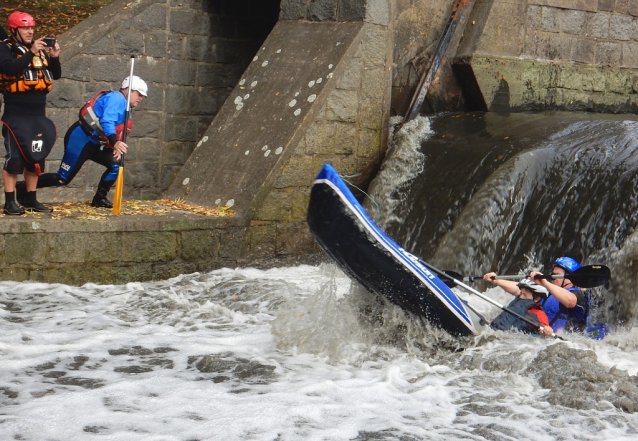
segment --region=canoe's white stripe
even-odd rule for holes
[[[437,286],[433,284],[430,279],[437,277],[418,261],[418,258],[405,250],[397,244],[393,245],[390,238],[381,231],[376,224],[372,223],[367,215],[360,212],[363,208],[352,204],[349,199],[345,196],[335,183],[328,179],[317,179],[314,184],[321,183],[329,185],[350,208],[355,213],[358,218],[386,249],[399,260],[406,263],[406,267],[425,284],[431,289],[431,290],[474,334],[478,334],[468,313],[464,306],[460,303],[456,304],[450,300],[449,296]]]

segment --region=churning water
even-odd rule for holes
[[[77,287],[55,284],[0,282],[0,440],[180,440],[636,440],[638,431],[638,330],[618,325],[603,341],[568,335],[563,341],[488,330],[478,337],[454,338],[363,290],[329,262],[318,266],[300,266],[261,270],[242,268],[191,274],[164,281],[113,286],[89,284]],[[418,215],[404,228],[397,228],[406,203],[404,197],[431,168],[432,154],[418,146],[427,138],[443,137],[435,120],[421,120],[414,125],[415,136],[406,135],[405,145],[393,152],[397,160],[414,154],[409,162],[419,169],[408,179],[402,174],[392,220],[384,226],[394,230],[396,241],[418,251],[416,232],[435,229]],[[447,221],[452,232],[481,185],[471,184],[477,188],[456,206],[449,196],[445,213],[433,213],[434,218]],[[478,297],[458,292],[488,318],[499,311]],[[392,182],[391,170],[406,170],[388,163],[375,187],[391,194],[380,182]],[[509,296],[496,288],[485,293],[504,304]],[[514,148],[500,159],[494,148],[494,161],[515,160]],[[447,231],[432,233],[442,242]],[[440,184],[436,192],[454,192]],[[490,264],[501,265],[496,256]]]

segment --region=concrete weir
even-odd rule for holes
[[[208,207],[231,206],[236,216],[219,218],[179,212],[161,216],[125,215],[104,220],[59,219],[49,216],[0,217],[0,255],[4,264],[1,273],[4,280],[31,280],[77,284],[89,282],[114,283],[165,278],[192,271],[204,271],[227,266],[261,266],[311,262],[318,251],[306,228],[305,217],[311,181],[324,162],[330,162],[362,186],[371,179],[382,158],[387,137],[391,82],[391,50],[386,3],[373,0],[374,7],[340,8],[348,14],[316,21],[301,17],[280,19],[258,46],[254,44],[259,35],[249,26],[258,22],[232,1],[129,2],[116,0],[113,4],[59,38],[69,58],[63,60],[64,78],[54,85],[48,114],[57,124],[60,135],[75,120],[79,106],[101,88],[115,88],[127,70],[122,51],[138,52],[137,73],[149,82],[149,97],[133,117],[134,125],[125,170],[124,199],[152,198],[163,194],[188,204]],[[40,201],[88,200],[102,170],[94,164],[87,164],[87,170],[68,188],[38,191]],[[298,8],[288,5],[279,15],[304,13],[315,17],[330,13],[312,7]],[[58,145],[48,169],[57,169],[62,152]],[[100,14],[108,18],[108,28],[101,27]]]
[[[47,114],[57,125],[59,138],[47,162],[47,171],[57,170],[63,152],[62,137],[77,117],[78,109],[100,89],[116,89],[127,74],[130,55],[136,55],[136,73],[149,83],[149,96],[134,113],[125,170],[124,200],[155,200],[164,197],[202,207],[231,207],[236,216],[216,218],[180,211],[161,216],[131,214],[99,221],[42,216],[0,217],[0,275],[5,280],[32,280],[78,284],[87,282],[114,283],[165,278],[192,271],[205,271],[227,266],[267,266],[311,262],[321,255],[308,231],[305,219],[312,180],[326,161],[354,184],[364,189],[380,167],[387,147],[390,115],[403,114],[455,3],[448,0],[117,0],[61,36],[63,76],[50,93]],[[634,1],[561,0],[466,0],[457,29],[422,107],[428,111],[459,110],[515,111],[545,109],[635,112],[638,57],[638,11]],[[103,168],[88,162],[69,187],[37,191],[41,202],[85,201],[92,197]]]

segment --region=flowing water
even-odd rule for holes
[[[481,336],[456,339],[363,290],[329,262],[320,265],[262,269],[240,268],[184,275],[167,281],[74,287],[56,284],[0,282],[0,440],[404,440],[634,440],[638,438],[638,330],[631,327],[636,318],[630,313],[618,315],[619,300],[610,320],[617,324],[603,341],[570,334],[563,341],[488,330]],[[622,206],[590,207],[585,201],[597,200],[596,184],[568,169],[570,162],[616,175],[615,194],[604,196],[603,204],[634,196],[630,135],[633,122],[580,117],[568,120],[540,115],[498,117],[481,113],[420,118],[404,127],[379,178],[370,190],[369,211],[398,242],[415,253],[462,271],[479,271],[488,266],[513,271],[544,263],[556,250],[550,243],[581,248],[583,260],[610,261],[627,246],[634,225]],[[558,206],[552,210],[525,193],[532,191],[556,201],[566,197],[578,201],[568,217]],[[478,297],[459,291],[477,310],[492,318],[499,311]],[[617,294],[613,284],[600,289],[604,299],[599,308],[607,308],[607,298],[630,300],[631,292]],[[504,304],[509,296],[495,287],[485,293]],[[607,157],[593,145],[616,138]],[[590,130],[591,144],[575,140],[582,128]],[[461,155],[453,151],[465,143],[477,151]],[[549,215],[561,229],[541,228]],[[596,221],[610,227],[605,234],[594,232]],[[436,160],[450,183],[433,173]],[[564,239],[573,218],[580,229]],[[565,175],[580,179],[563,190]],[[452,149],[447,156],[437,145]],[[467,242],[453,236],[466,233]]]

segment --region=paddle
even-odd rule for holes
[[[534,279],[562,279],[567,278],[575,285],[582,288],[593,288],[607,283],[611,278],[611,271],[607,266],[601,265],[584,266],[569,274],[565,275],[537,275]],[[455,279],[473,282],[477,280],[483,280],[482,276],[476,276],[472,275],[465,277],[455,272],[446,270],[445,275]],[[518,280],[528,277],[525,275],[498,275],[494,279],[511,280]]]
[[[122,153],[120,161],[120,166],[118,172],[118,176],[116,181],[112,213],[117,215],[120,214],[121,208],[123,188],[124,170],[123,159],[124,161],[124,154]],[[122,142],[126,142],[128,127],[128,122],[130,111],[130,103],[131,91],[133,83],[134,61],[135,57],[131,54],[131,63],[128,89],[124,124],[124,128],[122,134]]]
[[[444,272],[421,260],[419,260],[422,264],[435,273],[447,284],[444,280],[452,280],[458,286],[463,288],[469,292],[490,303],[504,311],[516,317],[542,332],[544,328],[531,320],[502,305],[490,298],[484,295],[478,291],[463,283],[462,281],[451,276],[451,271]],[[561,337],[553,333],[551,337],[562,339]]]

